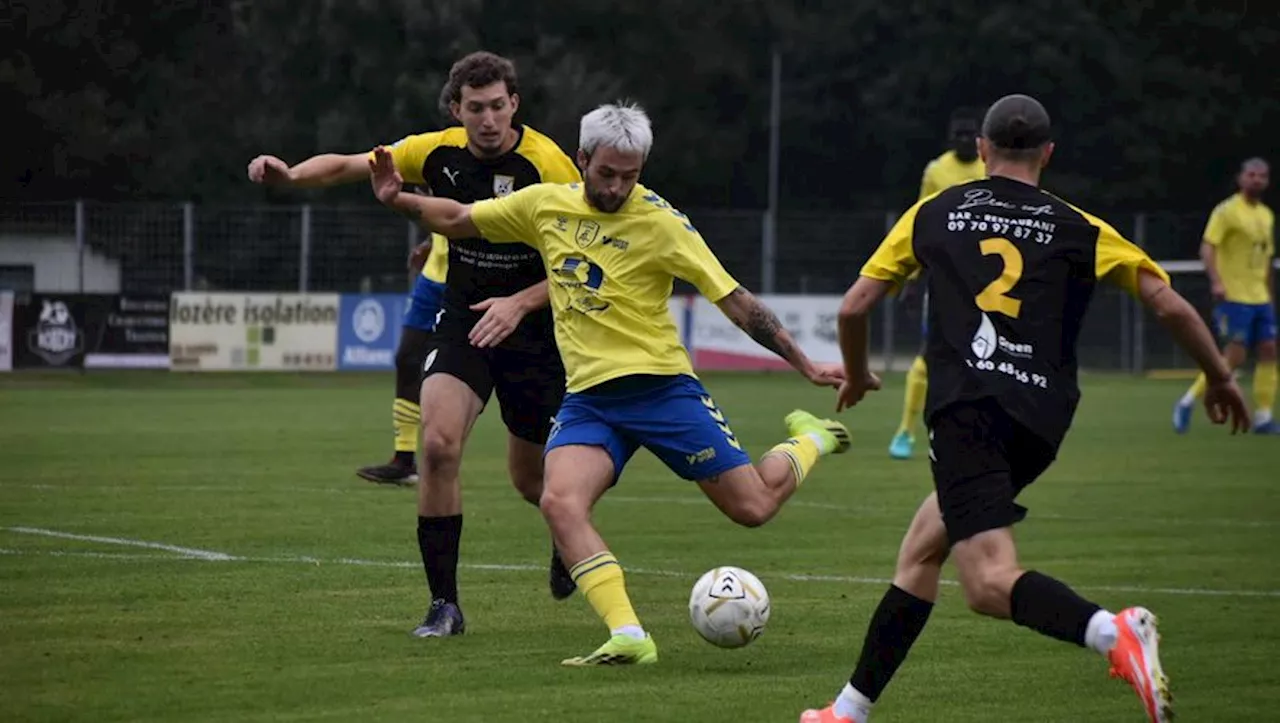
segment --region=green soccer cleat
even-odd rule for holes
[[[851,443],[851,437],[848,429],[844,424],[830,419],[820,419],[806,411],[797,409],[785,416],[784,421],[789,435],[795,437],[810,434],[814,435],[823,440],[823,454],[839,454],[849,450]]]
[[[603,645],[589,655],[565,659],[561,664],[565,666],[576,667],[652,664],[658,661],[657,647],[651,636],[646,634],[645,639],[637,639],[627,635],[615,634]]]

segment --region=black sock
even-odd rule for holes
[[[428,584],[433,600],[440,599],[456,604],[458,596],[457,587],[457,572],[460,540],[462,529],[462,515],[440,517],[418,517],[418,540]]]
[[[415,453],[412,451],[396,451],[394,457],[395,463],[403,467],[415,467]]]
[[[910,649],[924,628],[934,605],[892,585],[882,599],[871,619],[861,655],[850,681],[851,686],[872,701],[876,701],[906,657]]]
[[[1035,571],[1026,571],[1015,583],[1012,589],[1010,603],[1012,620],[1018,625],[1030,628],[1049,637],[1083,646],[1089,621],[1101,607],[1082,598],[1064,583]]]

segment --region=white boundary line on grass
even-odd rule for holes
[[[381,568],[417,568],[418,562],[283,555],[275,556],[237,556],[226,553],[124,538],[83,535],[30,527],[4,527],[0,530],[15,533],[161,550],[174,555],[111,553],[84,551],[52,551],[0,548],[0,556],[55,557],[150,561],[244,562],[248,563],[330,565]],[[1075,588],[1084,591],[1169,595],[1194,597],[1280,598],[1280,590],[1233,590],[1131,586],[1083,585]],[[892,581],[887,578],[778,572],[764,575],[795,582],[819,582],[848,584],[889,585]],[[460,568],[481,571],[514,572],[544,572],[546,566],[527,564],[463,564]],[[627,567],[627,573],[694,580],[698,574],[681,571]],[[944,586],[957,586],[955,580],[942,580]]]

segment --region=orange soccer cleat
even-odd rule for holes
[[[1150,723],[1170,723],[1174,716],[1168,678],[1162,670],[1158,654],[1159,637],[1156,616],[1145,608],[1135,607],[1124,610],[1113,618],[1118,631],[1116,643],[1108,655],[1111,665],[1110,673],[1112,677],[1123,679],[1133,687],[1143,702]]]

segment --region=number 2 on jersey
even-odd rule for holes
[[[998,255],[1004,265],[1001,274],[981,291],[975,298],[976,304],[982,311],[999,313],[1015,319],[1019,317],[1022,301],[1007,295],[1015,286],[1021,278],[1024,267],[1022,255],[1016,246],[1006,238],[996,237],[982,240],[978,246],[984,256]]]

